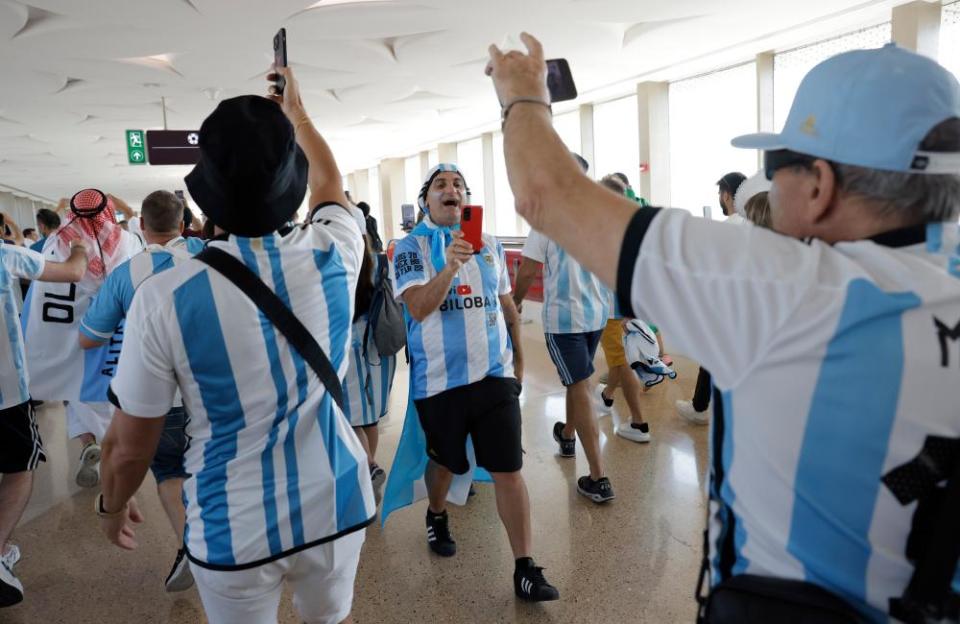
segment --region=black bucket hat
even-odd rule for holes
[[[261,236],[274,232],[293,217],[303,200],[307,189],[308,167],[305,155],[296,143],[294,129],[277,103],[258,96],[241,96],[222,101],[201,125],[199,144],[201,156],[199,162],[185,178],[187,188],[200,209],[219,227],[230,234],[247,237]]]

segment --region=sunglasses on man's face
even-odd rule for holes
[[[776,171],[786,167],[801,166],[805,168],[809,168],[817,158],[788,150],[764,151],[764,169],[767,180],[772,180]]]

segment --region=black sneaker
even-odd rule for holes
[[[444,557],[450,557],[455,555],[456,551],[456,543],[452,538],[449,529],[448,515],[446,511],[439,515],[433,514],[428,508],[426,518],[427,538],[429,546],[434,553]]]
[[[576,437],[568,439],[563,437],[564,422],[556,422],[553,428],[553,437],[558,442],[560,455],[562,457],[575,457]]]
[[[597,480],[592,480],[588,475],[579,478],[577,485],[577,489],[579,493],[589,498],[594,502],[599,504],[613,500],[615,496],[608,478],[604,476]]]
[[[194,585],[194,579],[190,569],[185,547],[182,547],[178,552],[174,563],[168,576],[165,581],[165,587],[167,592],[178,592],[185,591]]]
[[[0,562],[0,607],[8,607],[20,603],[23,599],[23,587],[19,580],[8,566],[6,562]]]
[[[518,563],[514,573],[514,584],[516,596],[524,600],[534,602],[559,600],[559,591],[546,580],[542,572],[544,568],[535,566],[532,559],[528,559],[526,565]]]

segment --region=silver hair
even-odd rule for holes
[[[903,173],[832,163],[839,178],[840,193],[865,200],[875,211],[878,217],[897,219],[905,223],[913,223],[956,220],[960,214],[960,175],[932,175]],[[960,119],[954,118],[937,125],[921,143],[920,149],[935,152],[949,152],[960,151]]]

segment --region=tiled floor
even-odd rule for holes
[[[693,594],[701,553],[708,430],[685,425],[674,416],[673,402],[692,393],[697,367],[678,357],[678,379],[655,388],[643,397],[644,415],[650,422],[654,441],[643,446],[615,436],[613,430],[627,407],[618,394],[615,413],[600,419],[604,458],[618,499],[599,507],[575,493],[575,478],[588,470],[580,449],[575,460],[559,458],[549,430],[554,420],[563,418],[564,394],[545,349],[538,322],[524,325],[527,376],[523,397],[525,460],[524,471],[531,497],[536,559],[561,592],[561,601],[540,605],[523,604],[514,599],[511,579],[513,564],[509,546],[495,509],[492,486],[478,486],[478,493],[464,508],[451,508],[451,523],[459,553],[448,561],[432,556],[426,547],[423,524],[425,502],[394,514],[384,529],[377,524],[368,530],[357,581],[353,615],[356,623],[530,622],[692,622],[694,614]],[[114,548],[99,533],[93,510],[94,491],[79,491],[70,484],[79,447],[66,443],[63,409],[49,406],[39,414],[50,460],[39,471],[27,517],[14,536],[24,555],[16,571],[26,587],[25,602],[0,611],[0,624],[205,623],[197,591],[166,595],[162,583],[176,551],[173,535],[161,510],[151,479],[141,488],[140,501],[148,520],[138,531],[139,549],[131,553]],[[391,418],[382,425],[380,460],[388,468],[402,427],[407,375],[405,367],[398,372]],[[281,606],[280,622],[298,622],[287,595]]]

